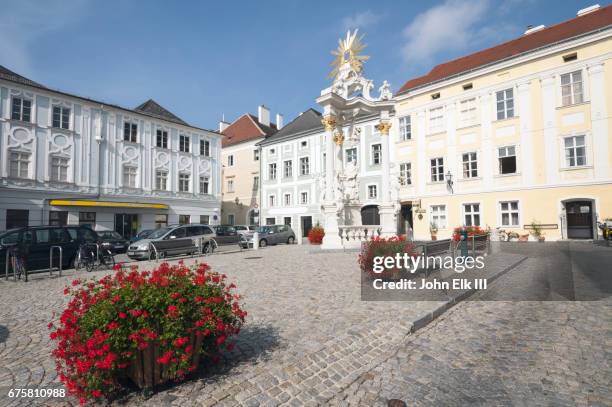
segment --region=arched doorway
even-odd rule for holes
[[[251,226],[254,225],[259,225],[259,210],[256,208],[251,208],[247,214],[247,225]]]
[[[361,210],[361,219],[362,225],[380,225],[380,219],[379,210],[377,205],[366,205]]]

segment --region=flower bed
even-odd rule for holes
[[[180,380],[197,367],[201,355],[214,357],[222,350],[232,351],[233,346],[228,339],[238,333],[246,315],[238,303],[239,295],[233,294],[234,284],[226,284],[226,276],[211,271],[209,265],[203,264],[190,268],[181,263],[172,266],[163,263],[151,272],[140,272],[135,267],[128,271],[118,267],[116,274],[98,280],[83,281],[75,280],[63,293],[73,296],[57,323],[50,323],[51,339],[58,343],[53,351],[60,380],[64,383],[69,393],[77,396],[82,404],[89,399],[103,397],[120,388],[119,379],[128,377],[141,387],[150,387],[169,380]]]
[[[308,239],[311,244],[321,244],[323,239],[325,235],[324,229],[317,223],[308,233]]]
[[[476,235],[481,235],[486,234],[489,232],[488,231],[478,226],[466,226],[465,229],[467,229],[467,233],[468,237]],[[462,227],[455,227],[453,233],[453,237],[452,235],[453,240],[457,242],[460,241]]]
[[[395,236],[389,238],[375,237],[366,242],[362,243],[361,252],[359,256],[358,261],[361,271],[371,277],[382,278],[397,277],[401,271],[400,269],[386,269],[381,273],[376,273],[373,271],[374,265],[374,258],[381,256],[385,257],[390,256],[394,257],[397,253],[401,254],[406,253],[411,257],[416,255],[415,246],[406,240],[405,236]]]

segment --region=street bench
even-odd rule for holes
[[[444,240],[439,240],[427,242],[417,246],[417,249],[420,245],[421,249],[421,253],[424,258],[425,266],[421,269],[425,274],[427,278],[431,270],[435,269],[436,263],[432,261],[430,265],[427,261],[427,257],[441,257],[447,255],[454,257],[454,245],[452,239],[442,239]]]

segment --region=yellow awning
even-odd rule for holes
[[[81,200],[69,200],[53,199],[49,201],[49,205],[54,206],[73,206],[96,207],[130,208],[137,208],[160,209],[169,209],[168,205],[164,204],[154,203],[141,203],[125,202],[103,201]]]

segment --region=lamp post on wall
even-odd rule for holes
[[[453,193],[453,185],[452,174],[449,169],[446,174],[447,185],[447,189],[452,193]]]

